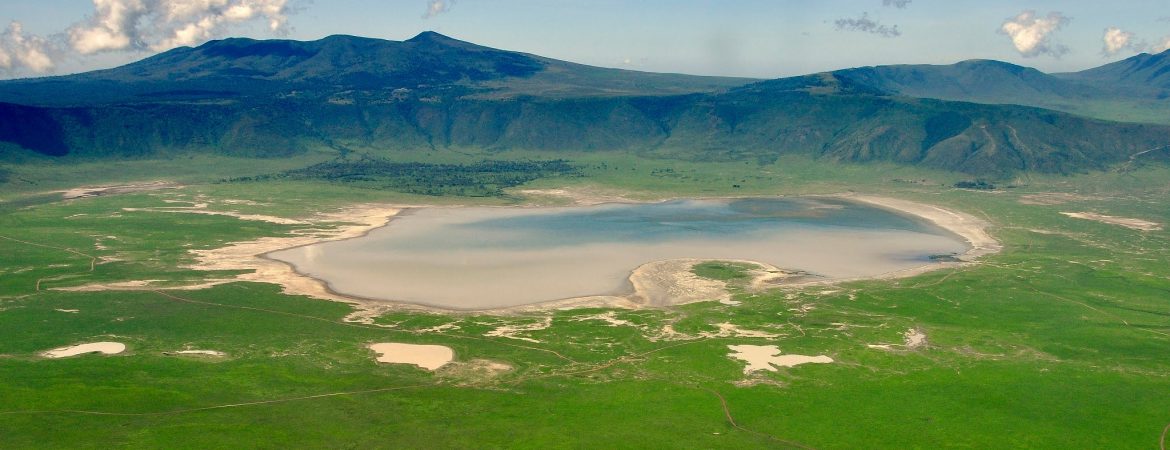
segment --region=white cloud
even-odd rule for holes
[[[427,4],[427,8],[422,18],[429,19],[449,11],[454,4],[456,0],[428,0]]]
[[[22,23],[14,21],[9,24],[0,37],[0,69],[10,70],[23,69],[35,72],[44,72],[53,68],[55,64],[53,55],[57,52],[49,40],[36,36],[24,34]]]
[[[288,0],[94,0],[95,13],[87,20],[74,25],[67,31],[71,47],[80,54],[88,54],[111,51],[152,49],[165,50],[180,46],[194,45],[220,36],[232,25],[261,19],[266,20],[270,31],[281,32],[287,24]]]
[[[1104,46],[1102,51],[1105,56],[1112,56],[1124,50],[1139,51],[1147,46],[1142,43],[1136,41],[1134,33],[1122,30],[1116,27],[1110,27],[1105,30],[1103,38]]]
[[[62,32],[45,37],[25,35],[19,22],[12,22],[0,37],[0,70],[43,72],[49,70],[55,65],[53,60],[69,55],[89,55],[106,52],[153,50],[161,51],[180,46],[198,45],[205,41],[221,37],[229,32],[234,26],[263,20],[271,32],[284,33],[287,29],[288,15],[293,12],[288,0],[93,0],[94,9],[91,15],[75,23]]]
[[[270,31],[279,33],[284,31],[287,23],[288,0],[161,0],[159,12],[164,31],[160,39],[150,45],[152,50],[164,50],[176,47],[194,45],[221,36],[226,29],[233,25],[260,19],[265,20]]]
[[[1010,37],[1014,46],[1019,53],[1027,58],[1045,54],[1055,57],[1059,57],[1069,51],[1062,45],[1052,42],[1050,35],[1059,30],[1071,20],[1059,12],[1051,12],[1043,17],[1038,17],[1035,11],[1027,10],[1012,18],[1006,19],[1000,28],[1000,32]]]
[[[863,13],[861,17],[855,19],[849,18],[844,18],[838,19],[833,23],[838,31],[856,31],[879,35],[880,36],[890,38],[901,36],[901,32],[896,25],[892,26],[888,26],[869,18],[868,14]]]
[[[104,51],[124,49],[141,46],[137,26],[140,18],[148,12],[148,7],[144,0],[94,0],[95,13],[85,22],[74,25],[67,30],[71,47],[80,54],[90,54]]]
[[[1154,53],[1159,53],[1164,52],[1170,49],[1170,36],[1166,36],[1161,39],[1159,43],[1151,47],[1150,51]]]
[[[907,7],[913,0],[882,0],[883,6],[887,7],[892,6],[899,9],[903,9]]]

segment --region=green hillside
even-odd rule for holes
[[[1076,73],[1047,74],[1031,68],[993,60],[969,60],[950,65],[894,65],[848,69],[832,72],[833,76],[869,86],[887,93],[912,97],[994,104],[1008,104],[1032,106],[1106,120],[1163,124],[1170,124],[1170,61],[1170,51],[1158,55],[1141,54],[1118,62]]]
[[[788,154],[852,163],[883,161],[996,177],[1022,172],[1070,173],[1101,169],[1129,159],[1133,154],[1169,143],[1170,127],[1109,122],[1008,103],[1031,104],[1070,111],[1117,100],[1103,90],[1006,63],[973,60],[952,66],[887,66],[764,81],[636,72],[591,67],[484,47],[428,32],[401,42],[338,35],[311,42],[228,39],[193,48],[180,48],[119,68],[76,75],[0,83],[0,142],[67,161],[109,158],[152,158],[196,154],[269,158],[303,154],[322,149],[387,156],[397,152],[457,148],[546,152],[549,158],[566,151],[612,151],[691,161],[771,161]],[[0,160],[15,161],[17,152],[1,149]],[[1050,102],[1064,102],[1077,107],[1062,108]]]

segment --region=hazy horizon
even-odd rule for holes
[[[357,0],[314,2],[306,0],[223,0],[197,5],[175,0],[48,0],[34,4],[0,4],[0,20],[10,21],[0,35],[0,78],[58,75],[120,66],[173,48],[225,37],[280,38],[312,41],[335,33],[403,41],[427,29],[476,44],[597,66],[646,71],[759,78],[776,78],[861,66],[895,64],[949,64],[968,59],[994,59],[1035,68],[1048,73],[1084,70],[1145,52],[1156,53],[1170,47],[1170,3],[1145,0],[1130,0],[1108,4],[1035,1],[1024,4],[1007,0],[939,2],[904,0],[833,1],[816,3],[748,1],[726,4],[708,1],[593,2],[506,0],[491,3],[471,0],[414,0],[394,3]]]

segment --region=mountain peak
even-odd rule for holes
[[[459,41],[434,31],[427,30],[429,31],[424,31],[404,42],[444,42],[448,43],[455,42],[459,42]]]
[[[1115,87],[1125,85],[1127,89],[1156,94],[1161,98],[1165,98],[1166,90],[1170,88],[1170,49],[1156,54],[1143,53],[1106,65],[1078,72],[1062,75],[1069,78],[1107,83]]]
[[[418,48],[442,51],[450,49],[476,52],[483,51],[487,51],[499,53],[509,53],[505,51],[482,46],[450,37],[433,31],[424,31],[402,43],[412,45]]]

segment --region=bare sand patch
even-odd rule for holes
[[[926,347],[928,344],[927,336],[924,331],[919,328],[910,328],[903,333],[903,343],[899,344],[886,343],[872,344],[867,344],[866,348],[890,351],[894,351],[898,349],[914,350]]]
[[[458,330],[462,327],[453,322],[452,323],[448,323],[417,330],[416,333],[441,333],[450,330]]]
[[[227,357],[226,353],[220,351],[210,350],[182,350],[180,351],[168,352],[164,352],[165,355],[195,355],[200,356],[223,357]]]
[[[533,343],[540,343],[541,341],[528,337],[520,336],[519,333],[543,330],[549,328],[552,323],[552,316],[544,317],[540,322],[520,325],[508,325],[500,326],[484,334],[483,336],[490,337],[502,337],[512,339],[520,340]]]
[[[61,192],[64,199],[73,199],[115,194],[128,193],[164,189],[177,189],[183,187],[177,183],[166,181],[154,181],[152,182],[131,184],[81,187],[57,192]]]
[[[453,382],[458,386],[482,386],[483,382],[491,380],[511,371],[513,367],[507,363],[484,359],[474,359],[464,362],[452,362],[445,365],[438,371],[438,375]]]
[[[720,323],[716,325],[718,332],[703,332],[699,334],[700,337],[705,338],[733,337],[752,338],[761,338],[772,339],[782,336],[778,334],[755,330],[751,330],[743,329],[736,325],[731,323]]]
[[[695,265],[711,261],[704,259],[675,259],[648,263],[637,267],[628,278],[635,291],[627,299],[639,306],[649,306],[656,307],[680,305],[705,301],[715,301],[732,307],[741,303],[732,299],[726,282],[697,276],[692,270]],[[750,276],[747,286],[751,291],[760,291],[802,276],[803,272],[778,268],[769,264],[746,260],[719,259],[718,262],[744,263],[754,267],[746,273]]]
[[[320,228],[294,231],[290,236],[266,237],[251,241],[233,243],[221,248],[202,250],[191,250],[197,261],[187,268],[205,271],[246,270],[252,271],[221,282],[242,281],[266,282],[280,284],[284,293],[291,295],[304,295],[322,299],[345,302],[359,306],[363,309],[379,306],[375,303],[333,293],[322,281],[299,274],[288,264],[262,257],[269,252],[328,241],[355,238],[384,225],[393,217],[402,211],[403,207],[383,205],[360,205],[337,212],[318,215],[304,221]],[[354,316],[355,321],[373,320],[368,315]],[[405,305],[395,305],[407,309]]]
[[[53,288],[50,289],[56,291],[81,292],[91,292],[117,290],[118,291],[143,291],[163,289],[170,290],[199,290],[215,286],[233,280],[225,279],[211,279],[194,283],[177,285],[169,283],[164,280],[134,280],[121,282],[101,283],[94,283],[77,286]]]
[[[516,191],[527,198],[545,200],[539,203],[545,204],[551,199],[555,203],[567,203],[580,206],[596,205],[606,203],[632,203],[637,201],[626,196],[622,193],[613,190],[595,187],[575,187],[571,188],[541,189],[527,189]]]
[[[246,214],[234,211],[223,211],[207,209],[209,205],[208,203],[196,203],[189,207],[158,207],[136,208],[122,208],[122,211],[131,212],[181,213],[226,216],[249,221],[260,221],[278,224],[289,225],[303,225],[308,223],[300,220],[268,215],[254,214]]]
[[[257,202],[251,200],[239,199],[223,199],[218,202],[231,205],[237,205],[260,206],[267,206],[270,204]]]
[[[926,346],[927,344],[927,336],[923,331],[917,328],[911,328],[904,333],[904,345],[909,349],[914,349]]]
[[[675,329],[672,324],[666,324],[657,333],[645,337],[652,342],[663,341],[683,341],[696,339],[697,337],[680,332]]]
[[[969,262],[982,256],[999,252],[1003,246],[986,231],[989,224],[985,221],[965,213],[954,211],[931,205],[893,198],[861,195],[843,195],[841,197],[897,211],[924,219],[966,240],[971,248],[958,258],[962,260]]]
[[[727,356],[747,362],[744,372],[745,375],[759,370],[778,371],[777,367],[791,367],[808,363],[832,363],[833,359],[824,355],[813,356],[797,355],[783,355],[776,345],[727,345],[732,352]]]
[[[1127,228],[1140,231],[1159,231],[1163,229],[1162,224],[1157,223],[1140,219],[1120,217],[1101,214],[1088,212],[1061,212],[1061,214],[1069,217],[1090,220],[1108,224],[1121,226]]]
[[[1070,193],[1060,193],[1051,192],[1047,193],[1040,193],[1023,195],[1019,198],[1018,202],[1022,204],[1031,205],[1043,205],[1047,206],[1056,205],[1072,202],[1081,201],[1087,201],[1102,200],[1102,197],[1087,196]]]
[[[100,353],[108,355],[118,354],[126,351],[126,345],[118,342],[96,342],[63,347],[54,349],[43,352],[41,355],[47,358],[62,358],[91,353]]]
[[[692,271],[693,266],[704,261],[692,259],[676,259],[643,264],[634,270],[628,279],[634,287],[636,301],[647,306],[659,306],[678,305],[702,301],[726,301],[731,299],[725,282],[696,276]]]
[[[366,347],[377,353],[376,361],[386,363],[412,364],[424,369],[433,371],[453,361],[454,353],[451,348],[439,345],[428,345],[397,343],[374,343]]]
[[[636,328],[640,328],[637,324],[623,319],[617,319],[615,311],[609,311],[604,313],[577,317],[571,320],[577,322],[594,320],[607,323],[611,327],[628,326]]]

